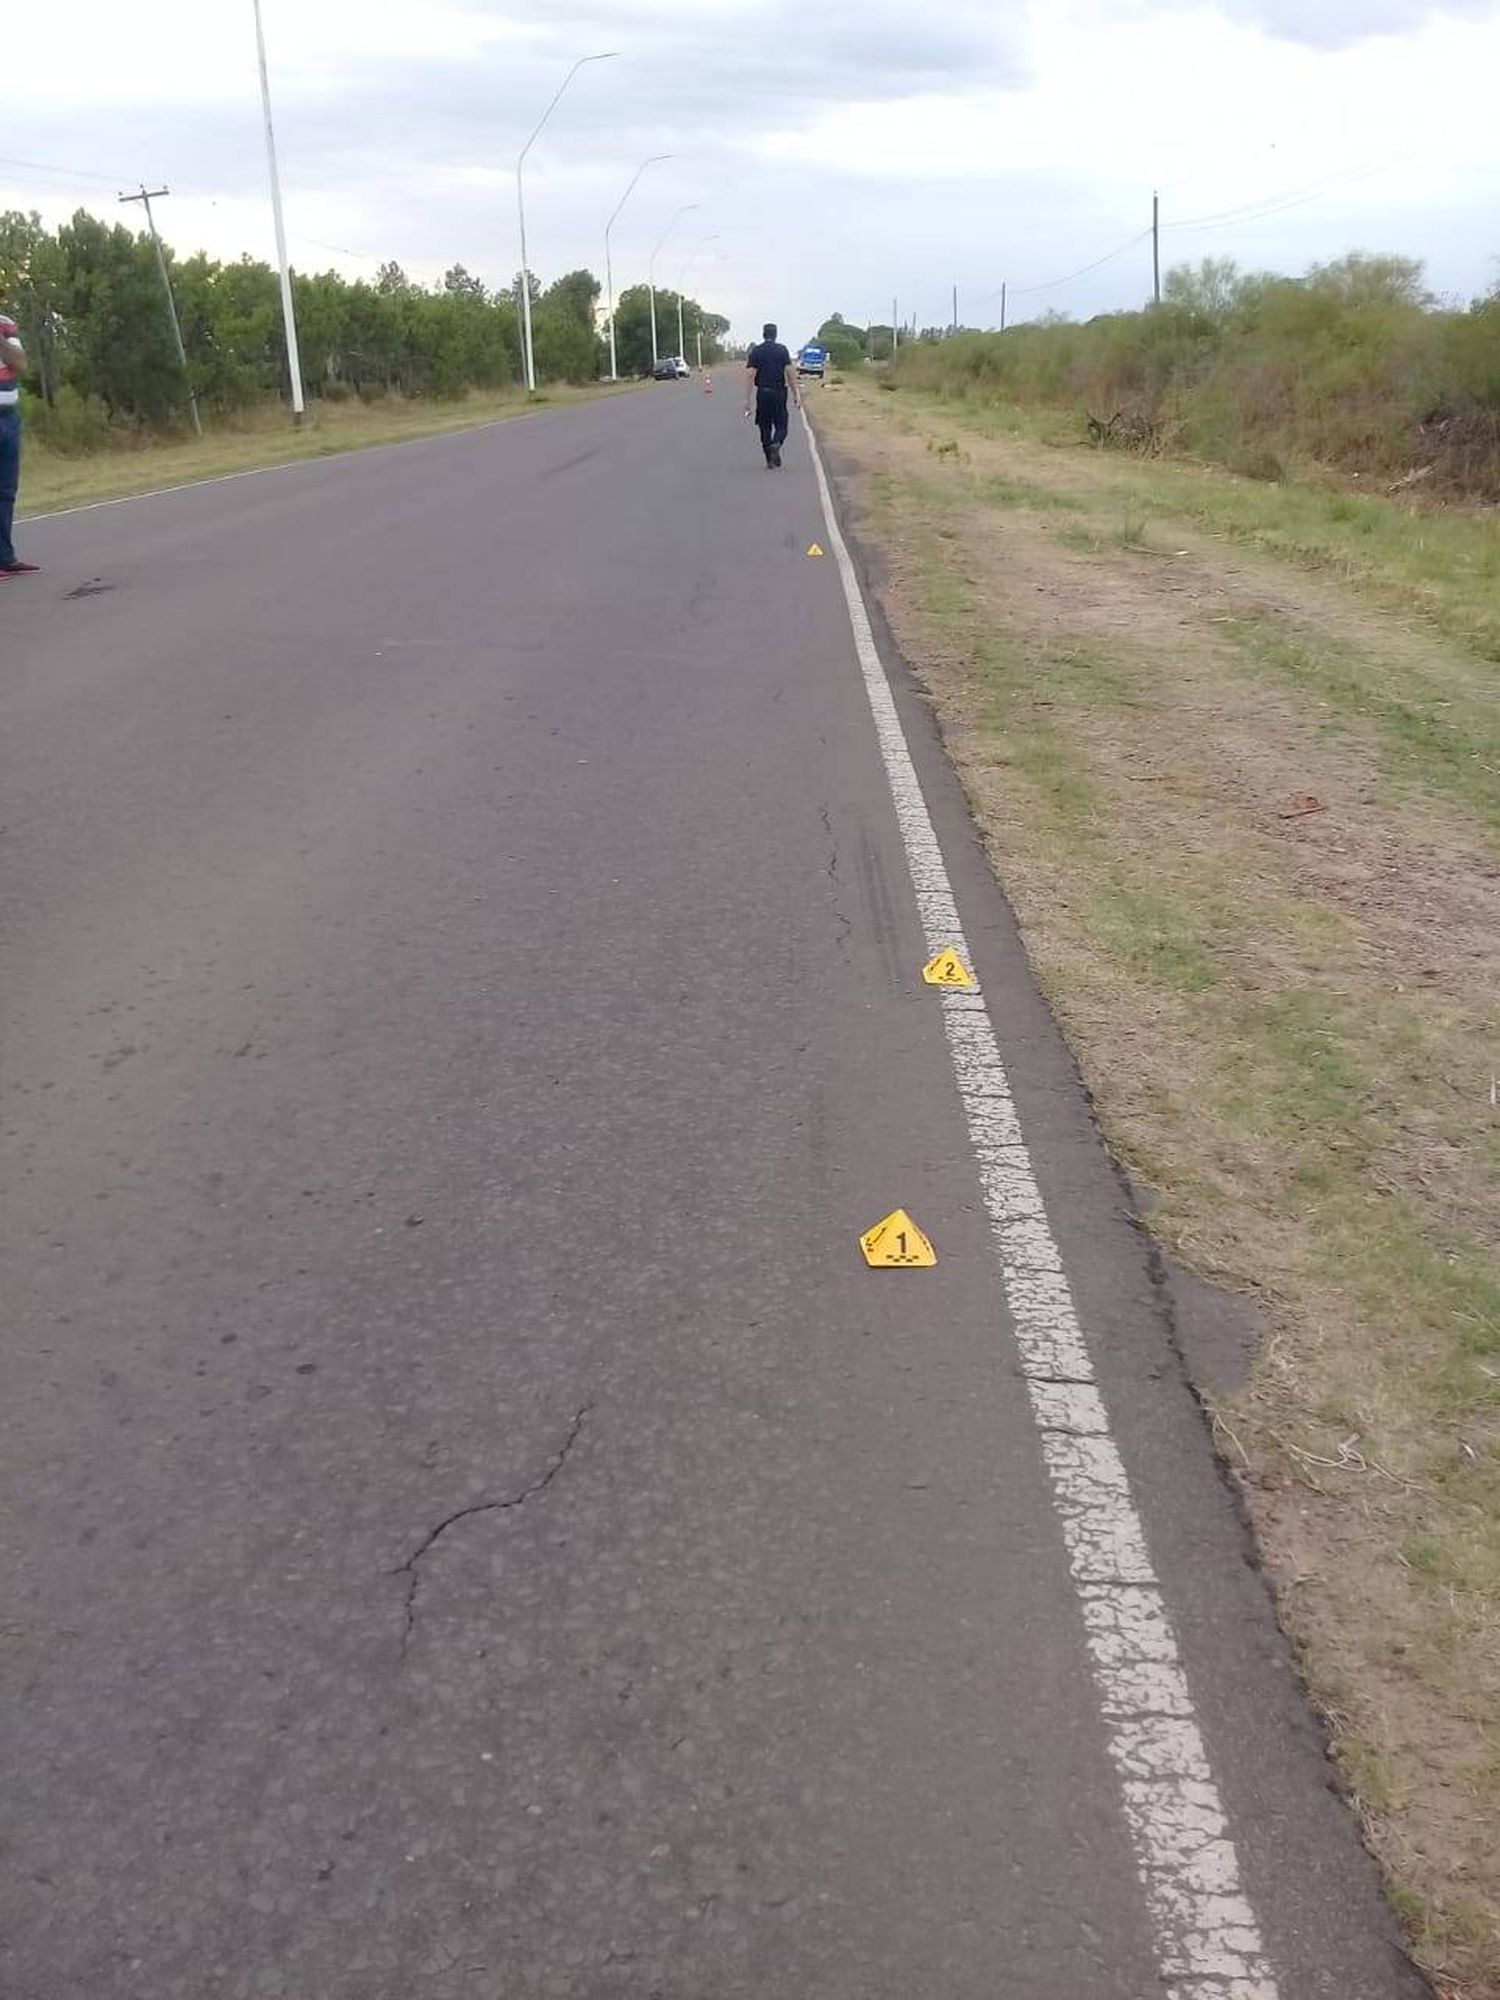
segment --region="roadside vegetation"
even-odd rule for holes
[[[896,358],[900,381],[945,396],[1088,414],[1106,441],[1150,452],[1182,453],[1260,481],[1344,481],[1500,501],[1500,290],[1466,309],[1443,309],[1424,289],[1421,265],[1402,258],[1352,255],[1296,278],[1243,274],[1230,261],[1213,260],[1169,273],[1160,308],[1102,316],[1083,325],[1052,321],[1017,326],[1002,334],[967,333],[909,341]]]
[[[1284,1621],[1329,1724],[1343,1782],[1382,1863],[1417,1956],[1446,1996],[1500,1996],[1500,1107],[1500,514],[1473,501],[1494,475],[1484,451],[1455,455],[1423,438],[1424,413],[1490,411],[1479,333],[1500,372],[1500,318],[1493,300],[1467,313],[1431,313],[1389,267],[1369,306],[1356,302],[1369,259],[1308,289],[1328,334],[1321,346],[1296,301],[1236,292],[1214,332],[1184,279],[1161,315],[911,344],[893,370],[849,366],[815,405],[818,423],[846,458],[859,531],[880,550],[884,608],[933,702],[1031,953],[1157,1236],[1178,1260],[1257,1301],[1266,1336],[1250,1380],[1212,1396],[1217,1444],[1243,1485]],[[1130,449],[1087,425],[1128,405],[1151,427]],[[1224,469],[1239,452],[1274,452],[1281,485]],[[1337,366],[1338,330],[1366,327],[1382,329]]]
[[[294,275],[293,285],[308,428],[288,438],[282,411],[287,375],[278,275],[269,265],[247,258],[228,263],[164,251],[188,362],[179,363],[152,239],[83,212],[51,231],[34,215],[0,212],[0,305],[17,319],[30,364],[23,386],[24,511],[190,477],[473,422],[503,413],[522,393],[519,285],[495,293],[456,263],[435,291],[414,284],[394,262],[382,266],[374,283],[352,282],[333,272]],[[601,287],[591,272],[579,269],[544,287],[528,272],[537,380],[553,391],[592,386],[608,373],[608,348],[596,325]],[[616,337],[621,377],[645,376],[651,364],[649,294],[642,284],[625,289],[617,302]],[[701,332],[705,362],[718,361],[729,322],[685,297],[683,326],[695,353]],[[678,294],[657,289],[658,327],[676,341]],[[208,434],[200,444],[190,429],[190,388]]]

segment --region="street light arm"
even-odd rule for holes
[[[683,266],[679,289],[686,282],[694,264],[702,257],[709,244],[720,241],[720,234],[715,232],[702,240],[689,255]]]
[[[605,236],[607,242],[614,225],[635,188],[644,173],[650,165],[664,162],[674,157],[670,155],[652,156],[640,164],[606,225]]]
[[[655,262],[677,222],[687,213],[696,211],[700,204],[692,203],[679,208],[670,219],[648,261],[648,271],[654,283],[654,268]]]
[[[610,51],[588,55],[575,61],[527,140],[517,159],[517,171],[518,175],[529,152],[579,69],[590,63],[615,58],[619,52]]]

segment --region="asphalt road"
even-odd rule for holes
[[[769,475],[724,387],[686,386],[32,523],[23,539],[46,572],[0,594],[0,898],[4,1559],[0,1668],[0,1992],[4,1999],[591,2000],[1252,2000],[1228,1974],[1164,1971],[1161,1900],[1142,1865],[1014,1332],[902,843],[835,563],[804,554],[825,531],[805,440]],[[1410,2000],[1415,1993],[1206,1442],[1181,1355],[1214,1356],[1217,1308],[1154,1274],[920,705],[890,659],[897,695],[1186,1674],[1277,2000]],[[868,1272],[855,1237],[902,1202],[939,1247],[933,1271]]]

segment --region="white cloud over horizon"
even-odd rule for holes
[[[906,0],[830,0],[812,8],[774,0],[749,13],[722,0],[559,0],[551,8],[417,0],[397,12],[341,0],[263,0],[290,241],[298,265],[368,275],[388,256],[428,283],[457,260],[496,284],[517,265],[514,155],[575,56],[607,48],[620,55],[580,72],[530,159],[527,182],[531,262],[545,280],[582,263],[601,271],[603,222],[646,153],[674,155],[644,178],[614,235],[617,280],[635,280],[673,211],[692,202],[658,263],[659,280],[675,285],[696,248],[688,285],[746,329],[773,315],[798,339],[834,308],[855,319],[888,318],[893,293],[927,323],[946,318],[954,282],[965,319],[987,319],[1004,278],[1019,314],[1051,308],[1082,314],[1139,303],[1149,288],[1149,246],[1136,245],[1067,284],[1050,285],[1122,248],[1148,224],[1152,188],[1162,190],[1165,264],[1225,254],[1250,267],[1295,270],[1355,248],[1420,256],[1436,290],[1463,298],[1491,288],[1500,251],[1500,126],[1488,101],[1500,66],[1500,0],[1433,6],[1414,0],[1038,0],[1010,9],[964,0],[919,15]],[[160,224],[179,252],[271,255],[250,0],[206,10],[195,0],[158,0],[149,33],[102,0],[74,0],[65,62],[35,65],[0,139],[0,206],[35,207],[54,222],[81,205],[112,215],[115,187],[155,178],[173,187]]]

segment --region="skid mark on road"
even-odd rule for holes
[[[1166,2000],[1277,2000],[1277,1990],[1241,1880],[1238,1859],[1198,1725],[1180,1656],[1037,1182],[985,1001],[979,989],[941,991],[944,1024],[984,1194],[1027,1387],[1082,1612],[1087,1648],[1146,1901]],[[954,949],[972,966],[949,878],[834,506],[815,437],[803,416],[829,541],[842,582],[855,644],[929,950]]]

